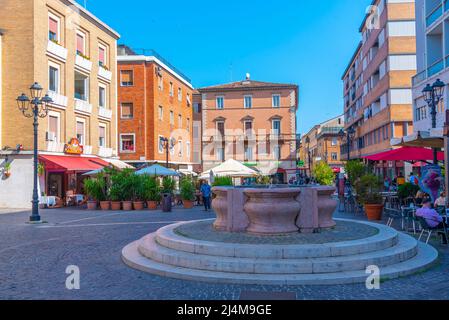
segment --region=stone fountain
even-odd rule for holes
[[[385,278],[395,278],[423,271],[432,266],[439,253],[433,248],[391,228],[380,224],[332,218],[338,203],[332,196],[335,191],[334,187],[312,186],[295,188],[272,186],[268,187],[213,187],[214,198],[212,204],[217,219],[183,222],[166,226],[126,246],[122,251],[123,262],[133,268],[156,275],[187,280],[221,283],[288,285],[322,285],[366,282],[367,277],[366,268],[373,265],[381,268],[381,276]]]

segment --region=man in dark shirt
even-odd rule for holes
[[[205,206],[205,211],[207,211],[211,209],[211,188],[207,181],[205,181],[201,186],[200,190],[202,194],[204,206]]]

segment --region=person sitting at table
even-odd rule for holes
[[[417,205],[422,204],[427,195],[420,189],[417,193],[415,197],[416,203]]]
[[[436,208],[437,207],[445,207],[446,205],[446,194],[447,193],[443,192],[439,195],[441,196],[436,200],[434,204]]]

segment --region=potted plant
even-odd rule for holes
[[[6,164],[5,162],[4,169],[4,175],[7,179],[8,178],[11,176],[11,164],[12,163],[8,162]]]
[[[408,199],[409,198],[414,198],[417,193],[420,189],[420,187],[411,183],[405,183],[405,184],[398,186],[398,197],[403,201]]]
[[[39,176],[43,176],[45,172],[45,167],[43,163],[39,162],[38,165],[38,174]]]
[[[383,208],[383,198],[381,194],[382,187],[383,183],[377,176],[370,174],[361,177],[356,183],[355,189],[357,194],[357,201],[362,204],[363,204],[368,218],[368,220],[375,221],[381,220]]]
[[[220,177],[215,177],[212,186],[215,187],[228,187],[233,186],[233,182],[232,177],[226,176],[222,176]]]
[[[100,191],[97,199],[100,203],[100,206],[101,210],[110,210],[111,206],[111,202],[109,199],[108,181],[104,173],[99,173],[96,178],[97,183]]]
[[[162,187],[163,207],[163,212],[170,212],[172,208],[172,202],[173,192],[175,188],[175,181],[170,177],[164,177],[162,183]]]
[[[102,193],[98,184],[97,179],[91,178],[90,179],[86,179],[84,182],[84,189],[88,198],[87,205],[87,209],[90,210],[96,210],[97,208],[98,201],[97,201],[100,196],[99,194]]]
[[[161,200],[161,189],[159,185],[158,181],[156,177],[147,177],[144,181],[145,199],[147,201],[147,205],[148,209],[152,210],[156,210],[158,204]]]
[[[135,175],[133,170],[131,169],[124,169],[121,173],[119,178],[120,180],[120,189],[122,204],[122,209],[125,211],[131,211],[133,208],[133,189],[134,177]]]
[[[193,208],[194,204],[195,196],[195,187],[193,181],[190,177],[186,177],[181,180],[180,187],[180,192],[183,203],[183,205],[185,209],[189,209]]]
[[[132,189],[132,194],[133,204],[134,210],[143,210],[144,206],[145,191],[143,182],[145,177],[146,176],[133,175],[132,178],[132,185],[131,183]]]
[[[355,187],[355,185],[360,178],[364,175],[366,171],[366,167],[364,163],[358,160],[352,160],[348,162],[347,162],[345,166],[345,171],[352,186]]]

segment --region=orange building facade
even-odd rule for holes
[[[248,75],[245,80],[229,84],[208,87],[197,89],[201,93],[202,121],[202,164],[205,171],[229,159],[234,159],[256,169],[263,175],[276,176],[279,182],[288,182],[292,177],[296,177],[297,169],[297,151],[298,145],[296,131],[296,114],[298,107],[298,86],[291,84],[282,84],[254,81]]]
[[[121,160],[136,166],[153,163],[165,164],[167,158],[165,138],[169,140],[168,145],[168,161],[171,168],[192,170],[192,140],[193,118],[193,88],[188,78],[183,75],[156,53],[152,51],[147,54],[138,54],[126,46],[120,46],[118,52],[118,115],[119,119],[118,132],[119,153]]]

